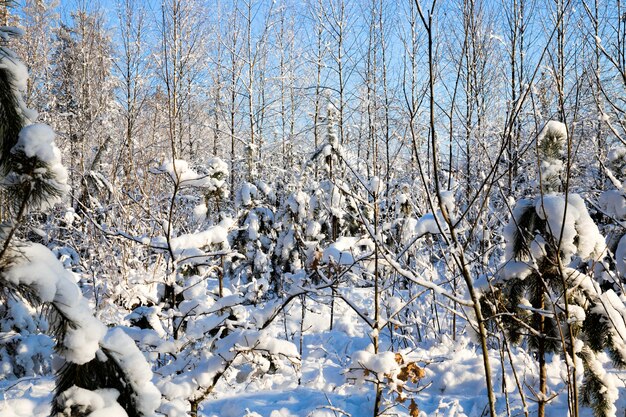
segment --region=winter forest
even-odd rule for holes
[[[464,417],[626,417],[626,4],[619,0],[34,0],[0,0],[0,416],[5,417]]]

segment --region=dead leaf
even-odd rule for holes
[[[425,373],[424,369],[419,367],[415,362],[411,362],[407,364],[407,365],[403,367],[398,375],[398,379],[402,381],[406,382],[410,379],[411,382],[416,383],[425,377]]]
[[[419,417],[419,408],[413,399],[412,399],[408,409],[409,409],[409,415],[412,417]]]

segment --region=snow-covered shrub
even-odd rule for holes
[[[228,167],[224,161],[216,157],[208,159],[205,166],[204,164],[192,169],[187,161],[179,159],[166,161],[159,167],[158,171],[167,173],[175,184],[180,188],[189,187],[193,187],[203,194],[205,199],[205,205],[210,200],[220,200],[228,196],[228,191],[226,182],[228,175]]]
[[[228,166],[223,160],[217,157],[213,157],[208,160],[205,166],[200,167],[200,169],[204,175],[206,175],[208,180],[206,184],[202,186],[207,200],[212,199],[216,199],[220,200],[228,197],[229,193],[225,183],[228,176]]]
[[[284,208],[277,213],[281,226],[281,230],[278,236],[275,252],[281,273],[295,273],[305,268],[313,251],[319,248],[319,243],[325,236],[322,232],[322,227],[315,216],[311,204],[311,195],[301,189],[288,195],[286,199]]]
[[[49,374],[51,370],[51,359],[53,354],[54,342],[51,336],[41,333],[42,329],[46,329],[48,325],[47,321],[38,314],[37,310],[20,299],[16,299],[16,294],[4,288],[0,294],[0,379],[10,379]]]
[[[280,286],[281,275],[279,271],[277,245],[281,231],[284,227],[277,218],[277,204],[279,197],[274,189],[262,181],[258,181],[256,184],[244,183],[238,193],[237,203],[241,204],[241,209],[238,215],[238,227],[233,229],[229,236],[229,241],[234,251],[242,255],[234,258],[226,266],[228,273],[233,279],[240,280],[248,286],[250,300],[266,297],[270,289],[277,290]]]
[[[395,401],[402,403],[411,397],[411,407],[416,407],[415,401],[412,397],[411,393],[416,391],[417,386],[424,377],[426,372],[413,361],[409,360],[404,354],[387,351],[383,352],[375,353],[370,350],[356,351],[351,359],[348,372],[346,374],[347,379],[357,384],[361,384],[368,382],[383,386],[387,395],[396,395]]]

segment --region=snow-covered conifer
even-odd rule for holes
[[[542,186],[536,198],[520,200],[516,205],[509,223],[503,232],[506,245],[505,261],[495,294],[488,295],[496,312],[504,313],[501,319],[511,341],[516,344],[525,339],[537,358],[539,370],[539,415],[543,416],[549,395],[546,365],[546,358],[549,353],[563,352],[567,356],[575,355],[582,360],[584,371],[583,399],[592,405],[597,416],[615,416],[615,389],[596,357],[596,352],[608,347],[612,352],[610,316],[617,313],[610,303],[601,302],[605,296],[591,276],[582,273],[605,256],[606,246],[597,226],[591,218],[582,197],[573,193],[561,194],[556,191],[560,188],[563,165],[561,158],[562,148],[567,138],[564,124],[557,122],[548,122],[539,136],[540,173]],[[561,334],[570,335],[562,339]]]
[[[49,339],[34,339],[33,335],[40,331],[47,331],[55,340],[55,349],[64,362],[57,376],[57,387],[52,406],[52,415],[87,415],[105,408],[119,416],[142,417],[152,416],[160,402],[160,394],[152,382],[152,373],[145,359],[131,339],[119,329],[108,330],[104,324],[94,317],[88,302],[83,296],[71,272],[66,270],[49,249],[42,245],[20,238],[26,215],[30,212],[48,210],[63,198],[68,191],[67,172],[60,160],[60,152],[55,143],[55,132],[45,124],[32,124],[36,116],[23,105],[22,93],[26,84],[25,66],[9,50],[1,49],[0,54],[0,112],[4,117],[0,119],[3,178],[2,185],[9,201],[10,217],[3,224],[0,258],[0,299],[10,308],[0,307],[0,331],[4,334],[9,328],[9,342],[18,346],[15,350],[0,348],[0,358],[4,364],[10,364],[7,355],[20,351],[10,368],[3,365],[4,375],[11,369],[13,378],[49,370],[43,363],[49,361],[51,352],[44,351]],[[44,305],[48,314],[47,321],[32,320],[24,316],[27,312],[33,316]]]

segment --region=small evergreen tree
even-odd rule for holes
[[[601,293],[599,285],[588,275],[581,272],[589,270],[589,266],[604,257],[605,249],[604,240],[588,212],[583,199],[577,194],[559,192],[564,184],[562,150],[567,140],[567,133],[564,123],[550,121],[537,138],[539,158],[539,196],[519,201],[504,232],[506,246],[505,265],[494,292],[486,295],[493,313],[499,313],[508,338],[514,343],[525,341],[537,360],[539,369],[538,416],[543,417],[548,397],[546,355],[562,351],[569,357],[574,354],[581,359],[585,378],[581,399],[592,405],[596,416],[615,415],[616,390],[594,353],[611,346],[613,332],[608,317],[616,311],[604,299],[613,296]],[[622,355],[614,347],[616,361],[623,364]],[[569,384],[577,384],[572,379]],[[620,302],[614,306],[624,305]]]

